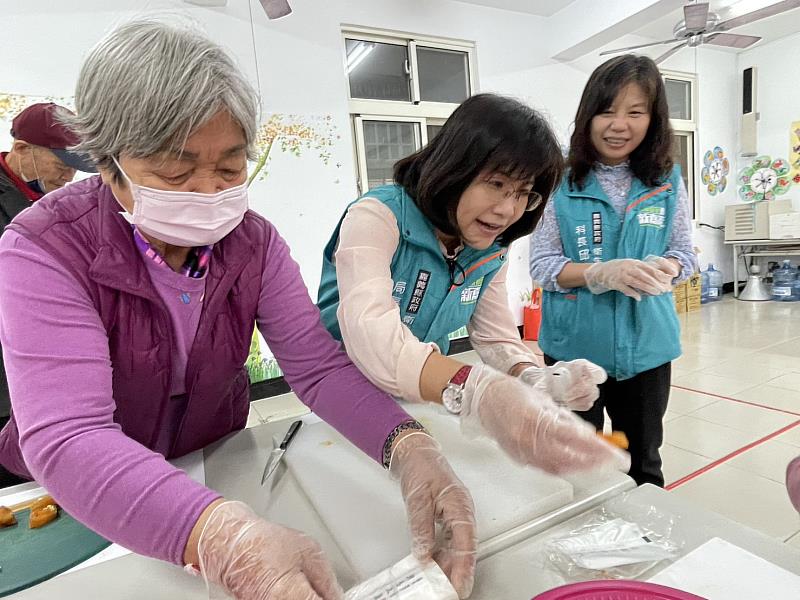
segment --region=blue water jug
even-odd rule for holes
[[[705,270],[700,273],[701,283],[701,304],[706,304],[709,300],[709,279],[708,274]]]
[[[773,300],[786,302],[800,300],[796,286],[797,276],[797,271],[791,265],[790,260],[784,260],[781,267],[773,271],[773,279],[772,296]]]
[[[723,289],[722,272],[714,268],[714,264],[709,264],[706,272],[708,281],[708,302],[718,301],[722,299]]]

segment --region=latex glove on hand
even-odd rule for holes
[[[461,598],[468,598],[473,588],[477,548],[477,539],[474,504],[470,495],[463,483],[457,477],[443,455],[437,442],[430,436],[421,432],[414,432],[404,436],[395,442],[390,461],[390,475],[399,481],[407,512],[412,539],[412,552],[417,559],[423,562],[432,558],[438,563]],[[441,523],[440,546],[436,544],[436,521]]]
[[[674,261],[661,256],[649,255],[645,258],[644,262],[655,267],[670,277],[670,282],[680,275],[681,269]]]
[[[261,519],[246,505],[240,502],[225,502],[214,508],[203,529],[198,542],[199,568],[207,582],[215,583],[238,600],[341,600],[343,595],[332,569],[318,544],[305,534]]]
[[[578,359],[567,362],[560,361],[551,366],[526,368],[519,375],[520,380],[549,395],[556,404],[578,411],[585,411],[590,409],[599,396],[598,385],[607,380],[607,374],[603,368],[585,359]]]
[[[625,258],[593,263],[584,273],[587,288],[594,294],[601,294],[612,290],[616,290],[638,301],[641,300],[641,294],[656,296],[671,291],[672,287],[672,277],[655,266],[642,260]]]
[[[523,383],[519,378],[503,374],[484,365],[473,366],[465,384],[462,400],[461,425],[466,434],[489,434],[516,462],[534,466],[554,474],[603,469],[630,470],[630,455],[599,438],[592,426],[567,409],[556,405],[547,394]]]

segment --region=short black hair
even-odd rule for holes
[[[446,235],[461,236],[455,216],[461,195],[479,174],[485,171],[498,172],[519,180],[533,180],[532,190],[542,195],[542,203],[534,210],[526,213],[499,236],[498,242],[506,246],[518,238],[531,233],[540,219],[547,200],[563,175],[563,159],[559,143],[546,119],[532,108],[513,98],[492,94],[478,94],[467,99],[454,111],[438,134],[422,149],[396,163],[394,167],[394,179],[409,194],[425,217],[438,229]]]
[[[642,142],[630,155],[630,167],[634,175],[649,187],[657,185],[670,175],[673,165],[673,134],[669,119],[669,112],[663,80],[656,64],[650,57],[627,54],[608,60],[595,69],[584,89],[576,115],[567,162],[570,169],[569,180],[572,186],[582,187],[588,174],[600,156],[591,141],[591,124],[593,117],[611,107],[619,91],[630,83],[637,83],[648,98],[650,119],[648,130]]]

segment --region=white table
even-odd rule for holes
[[[553,572],[536,566],[541,560],[541,546],[547,539],[570,528],[570,521],[602,504],[614,503],[627,489],[638,502],[653,505],[682,517],[680,532],[687,540],[686,553],[714,535],[722,537],[795,573],[800,573],[800,552],[719,515],[701,510],[688,502],[652,486],[644,486],[631,491],[631,479],[621,476],[611,483],[582,489],[578,486],[572,503],[514,531],[483,544],[480,550],[475,590],[472,600],[527,600],[538,593],[565,582]],[[12,596],[16,600],[82,600],[86,598],[113,598],[117,600],[171,600],[175,599],[206,600],[208,596],[202,580],[184,573],[180,568],[157,560],[131,554],[52,579]],[[229,497],[249,501],[257,511],[267,503],[260,482],[260,475],[275,433],[284,432],[290,422],[284,421],[260,426],[240,432],[206,449],[205,454],[206,482]],[[293,524],[309,532],[320,526],[314,514],[292,515]],[[330,555],[336,568],[334,541],[323,537],[317,539]]]
[[[733,275],[734,297],[738,297],[739,293],[739,259],[749,257],[790,256],[800,256],[800,239],[783,239],[779,240],[764,239],[760,240],[733,240],[723,242],[727,245],[730,245],[732,249],[733,265]],[[751,250],[746,251],[747,247]]]
[[[651,506],[678,518],[673,532],[675,538],[682,540],[684,544],[677,559],[714,537],[722,538],[793,573],[800,575],[800,551],[716,513],[704,510],[683,498],[648,484],[629,492],[625,503],[621,502],[622,495],[605,501],[602,506],[613,508],[619,517],[631,519],[625,511]],[[544,567],[544,546],[549,540],[565,536],[583,521],[585,513],[564,522],[478,563],[475,588],[470,600],[528,600],[540,593],[571,582],[555,570]],[[674,561],[664,561],[640,576],[641,581],[649,579]],[[628,504],[623,510],[616,509],[622,504]]]

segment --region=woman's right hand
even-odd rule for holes
[[[462,428],[468,433],[488,433],[516,462],[537,467],[550,473],[559,474],[597,469],[612,469],[627,472],[630,467],[630,456],[597,436],[594,428],[567,409],[557,406],[547,394],[522,382],[517,378],[506,375],[483,365],[473,367],[465,384],[461,416]]]
[[[584,271],[586,286],[592,294],[601,294],[612,290],[616,290],[636,300],[641,300],[641,292],[654,296],[663,294],[672,290],[672,276],[653,265],[637,259],[624,258],[594,263]]]
[[[434,559],[447,576],[460,598],[467,598],[472,592],[475,571],[477,550],[477,537],[474,505],[468,490],[458,478],[443,455],[437,442],[430,436],[421,432],[413,432],[397,438],[393,446],[390,464],[390,475],[399,481],[407,512],[412,539],[412,552],[419,561]],[[441,525],[441,534],[437,536],[437,523]]]
[[[318,544],[303,533],[261,519],[246,505],[240,502],[224,502],[214,507],[201,532],[197,546],[200,571],[207,581],[218,585],[238,600],[339,600],[344,597],[332,569]]]

